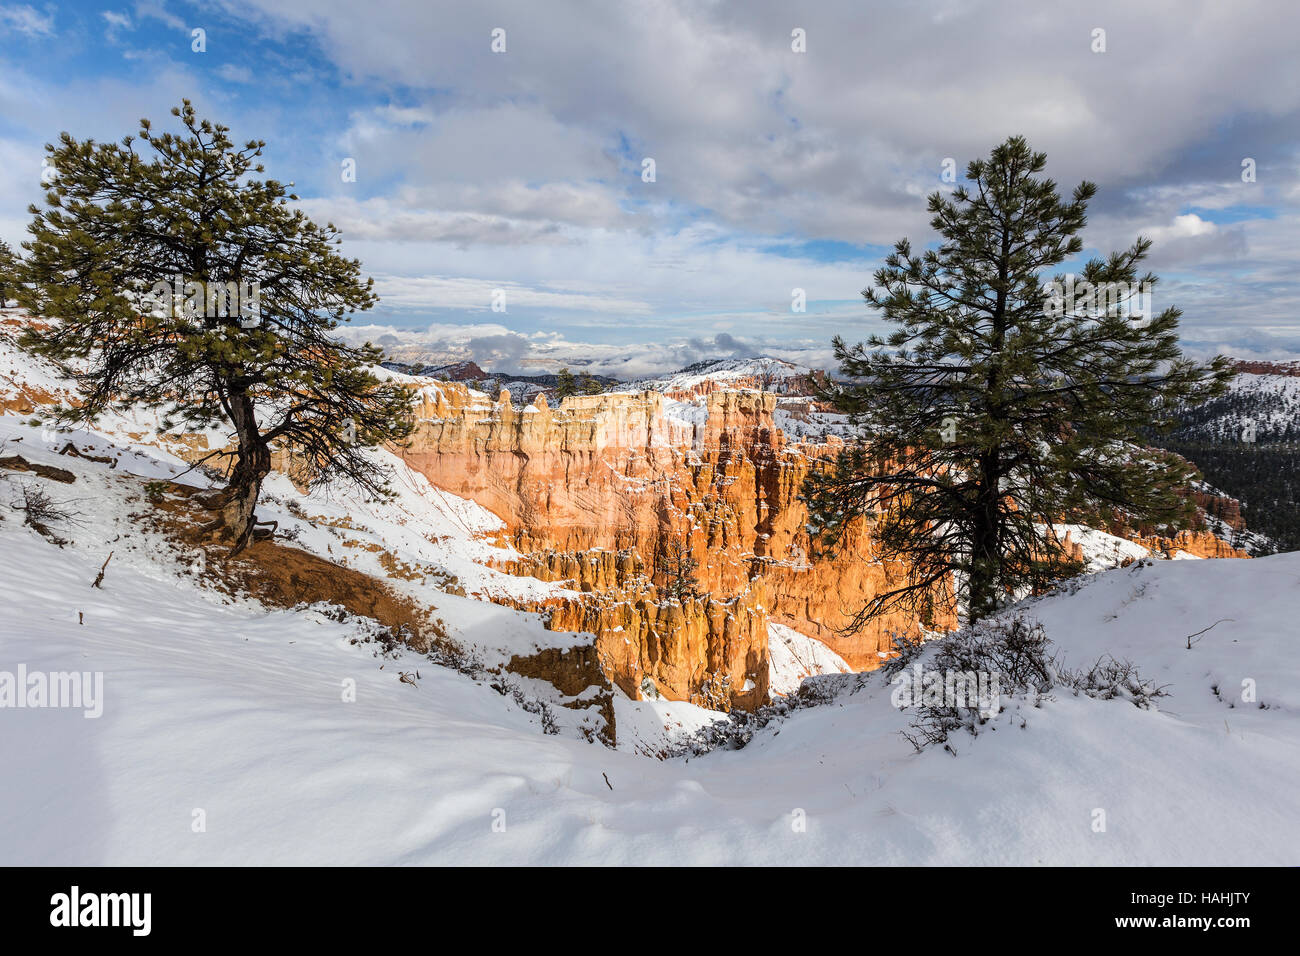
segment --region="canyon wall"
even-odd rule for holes
[[[882,617],[851,637],[840,634],[858,607],[901,580],[907,569],[877,561],[866,524],[852,526],[841,549],[832,557],[815,555],[805,529],[807,515],[798,494],[811,466],[843,447],[837,437],[789,442],[774,421],[778,396],[760,390],[702,389],[675,397],[652,390],[569,397],[552,409],[543,398],[522,409],[504,391],[494,400],[459,383],[440,383],[420,391],[415,435],[402,457],[437,486],[482,504],[506,521],[508,539],[524,556],[505,570],[567,584],[572,593],[521,606],[544,613],[552,629],[593,632],[598,662],[610,680],[634,698],[655,693],[720,709],[757,707],[768,698],[767,623],[776,621],[824,642],[858,670],[874,669],[891,647],[891,632],[918,633],[918,620],[901,612]],[[1207,531],[1185,531],[1172,538],[1131,538],[1158,553],[1186,552],[1201,557],[1246,557]],[[956,626],[950,602],[939,600],[930,628]],[[685,594],[671,557],[684,552],[694,564]],[[1226,503],[1197,501],[1235,527],[1241,520]]]
[[[570,397],[553,410],[541,399],[525,409],[515,408],[504,391],[495,401],[452,382],[421,392],[417,431],[403,455],[408,464],[443,489],[475,500],[504,519],[511,543],[527,555],[510,571],[568,583],[581,594],[539,603],[555,629],[593,631],[605,672],[629,694],[639,696],[649,680],[661,695],[708,705],[751,708],[767,700],[767,622],[771,619],[824,641],[858,670],[875,668],[890,645],[889,630],[916,632],[917,621],[896,613],[849,638],[837,634],[862,602],[900,574],[872,559],[868,533],[856,528],[853,545],[831,559],[812,557],[799,490],[812,462],[836,450],[839,441],[788,443],[772,419],[777,396],[759,391],[713,391],[684,404],[653,391]],[[693,595],[678,601],[665,595],[672,577],[664,556],[679,547],[695,560]],[[953,615],[941,611],[934,625],[949,626]]]

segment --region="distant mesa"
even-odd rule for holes
[[[489,375],[475,361],[466,361],[457,363],[433,367],[424,367],[419,374],[438,380],[478,382],[488,379]]]
[[[1237,372],[1259,375],[1276,375],[1294,377],[1300,377],[1300,361],[1275,362],[1269,361],[1241,360],[1233,360],[1233,367]]]

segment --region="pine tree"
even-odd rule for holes
[[[694,557],[689,544],[680,540],[674,540],[666,543],[660,553],[657,569],[664,579],[664,594],[680,601],[694,600],[701,596],[697,581],[698,562]]]
[[[590,395],[601,394],[605,390],[604,385],[588,372],[584,372],[579,376],[576,386],[577,394]]]
[[[404,439],[414,427],[406,390],[371,373],[382,356],[374,346],[348,347],[331,333],[349,314],[373,306],[372,279],[361,280],[359,262],[337,254],[338,232],[331,223],[322,228],[287,203],[297,199],[280,181],[256,179],[265,142],[256,139],[236,148],[227,127],[198,118],[188,99],[171,111],[183,129],[156,135],[146,118],[138,134],[111,145],[77,140],[67,133],[46,149],[57,175],[45,195],[46,209],[30,206],[28,253],[18,269],[20,305],[51,323],[27,330],[21,344],[61,363],[79,384],[79,402],[57,410],[55,419],[69,423],[92,422],[109,408],[141,404],[161,409],[164,428],[230,425],[237,445],[212,529],[228,538],[237,553],[251,538],[260,485],[271,469],[272,449],[287,449],[322,483],[346,480],[377,496],[387,491],[387,475],[363,449]]]
[[[836,336],[833,348],[847,382],[824,393],[857,424],[861,440],[812,473],[804,490],[816,539],[832,550],[853,520],[872,520],[877,557],[909,568],[899,585],[870,599],[855,615],[851,628],[893,609],[919,610],[934,592],[957,586],[972,621],[986,616],[1008,599],[1048,585],[1075,570],[1052,523],[1085,519],[1108,506],[1132,522],[1173,528],[1186,523],[1194,505],[1180,492],[1195,475],[1185,460],[1141,445],[1138,430],[1172,428],[1176,410],[1222,393],[1232,372],[1222,356],[1203,366],[1182,356],[1176,336],[1180,311],[1170,306],[1156,315],[1146,295],[1158,280],[1136,272],[1151,243],[1141,236],[1128,250],[1086,262],[1078,278],[1044,273],[1081,252],[1086,207],[1097,187],[1085,181],[1063,202],[1052,180],[1038,177],[1047,159],[1014,136],[968,167],[969,184],[928,198],[932,226],[941,238],[935,248],[916,253],[907,239],[897,243],[863,296],[896,329],[851,347]]]
[[[19,265],[19,260],[7,242],[0,240],[0,308],[4,307],[7,302],[14,295],[15,275]]]
[[[557,382],[553,392],[554,397],[558,400],[578,394],[577,393],[577,385],[575,377],[571,371],[566,367],[562,367],[557,374]]]

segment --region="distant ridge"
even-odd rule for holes
[[[626,390],[655,390],[671,395],[702,394],[723,389],[753,388],[791,396],[805,396],[815,394],[818,386],[826,383],[825,373],[770,356],[758,356],[744,359],[731,358],[703,360],[689,365],[675,373],[637,380],[624,386]]]
[[[1277,375],[1293,377],[1300,377],[1300,361],[1277,362],[1252,360],[1243,360],[1233,359],[1233,367],[1237,372],[1259,375]]]

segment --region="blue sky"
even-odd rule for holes
[[[0,236],[16,244],[39,192],[41,146],[65,129],[79,137],[120,139],[146,115],[162,126],[182,96],[242,138],[265,138],[268,175],[295,182],[305,210],[344,229],[345,248],[375,277],[382,301],[355,329],[411,357],[470,358],[501,369],[579,364],[625,376],[660,370],[716,355],[774,354],[815,365],[828,363],[830,336],[859,337],[877,326],[859,297],[884,251],[898,238],[929,241],[923,197],[939,187],[945,158],[964,166],[1011,133],[1023,133],[1049,156],[1048,171],[1066,190],[1085,177],[1100,185],[1084,239],[1095,254],[1127,246],[1141,233],[1156,240],[1150,265],[1162,278],[1155,304],[1180,306],[1189,350],[1257,357],[1300,356],[1300,311],[1294,276],[1300,182],[1300,86],[1294,79],[1294,41],[1300,14],[1284,2],[1093,3],[1065,9],[1031,2],[820,2],[440,3],[336,0],[0,4],[0,158],[10,175],[0,180]],[[806,312],[791,311],[794,289],[805,290]],[[806,52],[791,49],[794,29],[805,31]],[[1241,180],[1245,158],[1255,160],[1255,182]],[[497,28],[505,30],[505,52],[491,49]],[[1106,50],[1094,51],[1096,29],[1105,29]],[[645,159],[654,159],[654,182],[642,178]],[[354,160],[355,182],[340,174]]]

